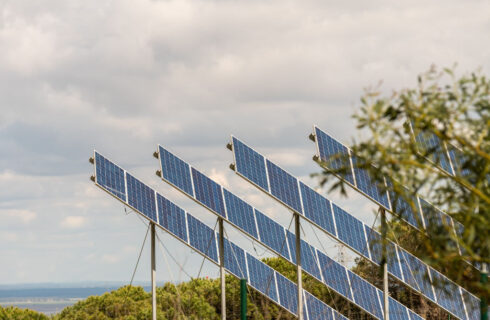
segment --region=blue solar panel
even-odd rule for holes
[[[366,225],[364,225],[370,249],[371,255],[371,260],[379,264],[381,263],[382,247],[382,239],[381,234]],[[397,256],[396,251],[395,245],[391,242],[387,242],[387,254],[388,272],[396,277],[401,280],[403,279],[400,268],[400,264]]]
[[[405,307],[395,300],[394,299],[390,299],[388,304],[389,306],[389,310],[390,320],[410,320],[410,317],[407,311],[406,307]],[[380,302],[384,300],[384,293],[378,290],[380,298]]]
[[[274,275],[274,270],[252,256],[247,253],[247,259],[250,281],[251,285],[261,292],[269,297],[273,300],[277,302],[278,301],[276,292],[276,287]]]
[[[375,182],[373,182],[369,174],[368,170],[355,167],[361,160],[354,156],[352,156],[352,160],[354,165],[354,170],[356,181],[357,188],[376,201],[385,207],[389,209],[390,207],[386,191],[382,191]],[[372,168],[376,168],[374,166],[370,165]]]
[[[356,303],[376,316],[381,319],[383,318],[383,315],[380,303],[378,299],[377,291],[376,287],[373,286],[357,275],[349,271],[348,270],[351,285],[354,296]]]
[[[245,253],[244,250],[234,244],[225,238],[224,239],[224,265],[226,269],[239,278],[244,279],[248,277],[246,271]]]
[[[162,172],[162,177],[170,182],[181,190],[188,194],[188,195],[193,196],[192,188],[192,184],[189,165],[159,145],[159,156],[161,164]]]
[[[258,238],[257,229],[255,222],[253,208],[249,204],[242,200],[223,188],[224,193],[228,219],[233,223],[244,230],[255,238]]]
[[[263,189],[267,191],[269,190],[267,180],[264,157],[253,150],[235,138],[233,136],[233,149],[235,156],[236,168],[237,172],[238,172]]]
[[[280,299],[280,304],[288,310],[293,313],[297,313],[298,304],[297,293],[297,285],[282,275],[276,272],[277,286]]]
[[[337,320],[334,317],[333,310],[329,308],[325,307],[325,304],[314,296],[307,292],[305,292],[305,301],[307,306],[308,314],[308,320]],[[339,315],[343,318],[345,317]],[[334,313],[338,314],[337,312]]]
[[[416,258],[403,249],[399,248],[400,263],[406,284],[407,283],[414,288],[419,290],[427,297],[431,300],[435,302],[432,288],[428,275],[428,269],[427,265],[423,264],[420,260]]]
[[[96,178],[96,182],[106,190],[123,201],[126,202],[126,195],[124,177],[124,171],[119,167],[114,164],[101,155],[95,151]]]
[[[321,277],[319,268],[317,262],[316,253],[316,249],[301,239],[301,265],[304,270],[321,281]],[[287,234],[288,242],[291,253],[292,262],[296,265],[296,239],[295,234],[287,230]]]
[[[464,319],[465,315],[463,301],[458,286],[451,282],[449,282],[438,272],[433,269],[430,270],[432,280],[434,284],[436,290],[436,294],[438,303],[444,307],[449,310],[462,319]]]
[[[423,213],[426,226],[432,228],[437,228],[443,226],[443,222],[446,227],[451,225],[450,217],[444,214],[438,209],[420,197],[420,203],[421,209]]]
[[[186,242],[187,242],[186,224],[185,215],[185,211],[165,198],[159,194],[157,194],[157,199],[159,220],[159,224],[164,228],[179,238]]]
[[[301,202],[298,187],[298,183],[297,179],[292,176],[285,171],[274,164],[267,160],[267,164],[271,193],[273,195],[295,210],[296,212],[303,213],[301,206]]]
[[[260,240],[264,243],[287,259],[291,260],[289,255],[286,238],[283,227],[257,210],[255,210],[256,217],[260,236]]]
[[[189,231],[189,239],[190,245],[209,257],[217,263],[218,263],[217,245],[214,231],[209,227],[197,219],[190,215],[187,215],[187,219]]]
[[[155,194],[154,190],[150,188],[132,176],[128,172],[126,175],[127,180],[128,198],[128,204],[136,209],[141,212],[149,218],[155,222],[157,221],[156,215],[155,198]]]
[[[416,135],[416,140],[422,148],[423,152],[428,154],[435,163],[439,165],[442,169],[451,174],[454,174],[452,170],[446,153],[439,138],[435,134],[431,133],[422,133],[422,132]]]
[[[336,225],[339,239],[350,246],[355,249],[360,253],[367,257],[369,257],[367,245],[366,240],[364,234],[364,230],[362,222],[361,222],[351,215],[339,207],[333,204]]]
[[[196,199],[220,215],[224,217],[225,213],[223,198],[221,190],[221,186],[216,183],[198,171],[192,168],[192,174],[194,185]]]
[[[324,280],[325,283],[339,293],[352,300],[352,296],[350,290],[346,271],[345,267],[339,264],[321,252],[317,252],[319,260],[319,263]]]
[[[301,192],[304,210],[304,215],[309,219],[317,224],[322,228],[333,235],[336,236],[335,228],[333,218],[329,201],[318,193],[301,182],[300,183]]]
[[[330,168],[334,170],[344,167],[343,160],[345,160],[348,155],[348,149],[340,143],[319,129],[315,127],[316,140],[318,144],[319,154],[321,160],[327,164],[327,168]],[[351,170],[347,173],[343,174],[342,178],[354,185],[354,181],[352,175]],[[349,163],[349,168],[351,168]]]
[[[466,290],[462,288],[462,292],[464,301],[466,306],[467,306],[468,315],[468,319],[480,319],[481,314],[480,311],[480,299],[477,298]]]

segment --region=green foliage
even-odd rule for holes
[[[5,308],[0,306],[0,320],[49,320],[49,317],[31,310],[27,309],[22,309],[15,307],[5,307]]]

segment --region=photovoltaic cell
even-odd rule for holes
[[[245,254],[244,250],[234,244],[225,238],[224,241],[224,265],[226,269],[236,276],[241,279],[247,278],[246,269]]]
[[[464,307],[462,297],[457,286],[452,283],[445,281],[441,274],[433,269],[430,270],[432,280],[434,284],[436,291],[437,299],[438,303],[454,313],[463,320],[465,317]]]
[[[322,131],[315,127],[315,132],[317,139],[320,159],[327,164],[327,168],[330,168],[334,170],[338,170],[339,168],[343,167],[343,161],[348,155],[348,149],[340,143],[332,138]],[[354,185],[353,175],[349,169],[349,173],[345,173],[342,177],[347,181]]]
[[[371,256],[371,260],[381,265],[382,247],[382,238],[380,233],[364,224],[370,250]],[[394,244],[391,242],[387,242],[387,256],[388,272],[395,276],[399,279],[403,279],[402,276],[399,262]]]
[[[404,250],[400,248],[399,251],[400,263],[404,277],[406,283],[413,287],[418,289],[427,297],[431,300],[435,301],[430,280],[428,276],[428,267],[419,260],[414,257]]]
[[[96,177],[96,182],[106,190],[123,201],[126,202],[126,195],[124,177],[124,171],[120,168],[107,159],[95,151]]]
[[[284,232],[284,228],[280,225],[257,210],[255,210],[256,217],[261,241],[274,250],[279,253],[288,260],[291,260],[288,250],[286,236]]]
[[[192,190],[192,186],[190,170],[189,165],[159,145],[159,156],[161,165],[162,173],[162,177],[164,178],[189,195],[193,196]]]
[[[307,243],[303,240],[300,241],[301,263],[302,267],[304,270],[318,279],[321,280],[320,271],[317,262],[316,253],[316,249]],[[296,258],[296,239],[295,234],[287,230],[286,229],[287,234],[288,242],[291,253],[292,262],[295,264],[297,263]]]
[[[278,302],[274,273],[273,269],[269,267],[254,257],[247,253],[247,259],[250,281],[251,284],[258,290],[269,297],[273,300]]]
[[[280,298],[281,305],[285,306],[289,310],[293,313],[297,313],[298,302],[297,295],[297,285],[292,282],[288,279],[282,275],[276,272],[277,285]]]
[[[228,217],[230,221],[250,234],[255,238],[258,238],[257,229],[255,222],[254,216],[253,207],[223,188]]]
[[[214,237],[214,232],[208,227],[188,213],[187,214],[188,220],[184,219],[186,214],[184,210],[172,203],[149,187],[143,184],[143,186],[138,185],[134,188],[142,190],[151,189],[150,193],[142,192],[142,195],[147,198],[142,199],[142,203],[151,202],[151,194],[156,195],[158,205],[157,205],[160,222],[159,226],[190,247],[201,253],[206,258],[218,264],[216,250],[216,243]],[[290,295],[292,289],[295,293],[297,288],[294,283],[280,275],[262,262],[249,256],[247,261],[251,267],[255,279],[260,279],[272,274],[273,284],[273,289],[269,290],[264,290],[263,285],[260,281],[254,280],[254,284],[249,281],[249,285],[253,288],[263,292],[267,297],[276,302],[278,301],[275,280],[279,279],[281,287],[280,291],[284,301],[280,305],[290,312],[294,312],[294,303],[295,299],[292,295],[292,300],[284,294]],[[224,262],[226,270],[232,274],[240,278],[249,278],[246,269],[246,252],[225,238],[224,241]],[[101,179],[102,177],[107,178],[107,169],[106,164],[112,171],[125,173],[122,169],[111,162],[100,156],[96,158],[96,166],[99,166],[100,171],[96,171],[96,175],[100,174],[100,178],[96,176],[96,184],[103,189],[109,191],[107,186],[100,183],[110,179]],[[338,313],[322,302],[317,300],[319,309],[328,311],[337,315]],[[127,197],[125,189],[121,189],[123,194],[110,192],[113,197],[124,201]],[[212,249],[207,251],[205,243],[208,238],[212,240]],[[140,209],[133,207],[135,211],[150,219],[149,215],[140,211]],[[325,317],[321,316],[316,319],[330,319],[330,317]],[[309,292],[303,290],[303,296]],[[185,228],[187,222],[190,228]],[[259,284],[259,289],[253,285]],[[99,165],[103,161],[106,163],[103,165]],[[190,243],[185,240],[191,238]],[[188,237],[190,233],[193,237]],[[306,308],[304,314],[306,317]],[[134,178],[134,181],[139,181]]]
[[[343,266],[339,264],[321,252],[317,252],[319,260],[319,264],[322,272],[325,283],[338,292],[351,300],[353,299],[352,295],[350,291],[346,270]]]
[[[189,238],[191,246],[195,247],[199,251],[208,256],[217,263],[219,263],[217,251],[217,245],[214,231],[206,225],[197,219],[190,215],[187,215],[187,220],[189,231]]]
[[[367,245],[365,238],[363,224],[358,220],[354,217],[339,207],[334,204],[333,205],[336,225],[339,239],[353,248],[363,255],[369,258],[369,255]]]
[[[155,202],[155,194],[154,190],[150,188],[129,174],[127,172],[126,177],[127,181],[128,197],[128,204],[144,214],[150,219],[157,223],[156,213]]]
[[[236,168],[237,172],[238,172],[263,189],[267,191],[269,190],[267,180],[264,157],[259,154],[235,138],[233,136],[233,150],[235,154]]]
[[[481,314],[480,313],[480,300],[471,294],[466,290],[462,288],[462,293],[465,304],[467,306],[468,314],[469,319],[480,319]]]
[[[304,215],[325,230],[335,236],[337,236],[335,230],[332,213],[331,211],[330,202],[324,197],[304,184],[305,183],[300,182],[301,193],[302,197],[304,211]]]
[[[440,140],[435,134],[431,133],[422,133],[422,132],[416,135],[416,140],[419,144],[423,152],[429,154],[433,161],[438,165],[444,170],[454,176],[454,173],[450,166],[448,158]]]
[[[305,292],[305,301],[307,306],[308,314],[308,319],[311,320],[325,319],[328,320],[346,320],[348,319],[337,313],[338,318],[334,318],[334,315],[331,308],[325,308],[325,304],[314,296],[307,292]]]
[[[360,277],[352,272],[348,271],[351,285],[354,296],[355,302],[364,308],[364,309],[368,310],[382,320],[383,316],[381,306],[378,299],[376,287],[370,285]]]
[[[408,313],[407,314],[407,309],[405,308],[399,303],[395,300],[391,299],[388,304],[389,306],[389,310],[390,320],[410,320],[410,317]],[[384,293],[380,291],[380,301],[384,301]]]
[[[381,204],[386,208],[390,208],[387,196],[387,192],[381,190],[375,182],[373,182],[369,174],[368,170],[356,167],[357,163],[361,161],[356,157],[352,155],[352,159],[354,166],[354,170],[356,181],[357,188],[359,189],[376,201]],[[376,168],[374,166],[370,165],[372,168]]]
[[[286,204],[293,208],[297,213],[303,213],[301,206],[301,202],[299,196],[298,183],[297,179],[292,176],[285,171],[274,164],[267,160],[267,164],[271,193]]]
[[[159,219],[159,224],[164,228],[170,232],[184,241],[187,242],[186,226],[185,215],[185,211],[168,200],[159,194],[157,194],[157,199]]]
[[[192,168],[192,174],[194,185],[196,199],[203,204],[219,214],[224,217],[225,213],[222,193],[221,191],[221,187],[216,183],[198,171]]]

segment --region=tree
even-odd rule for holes
[[[417,239],[420,246],[412,248],[419,257],[474,292],[478,292],[484,297],[488,297],[490,293],[488,286],[482,286],[473,266],[479,267],[490,262],[490,139],[490,80],[479,72],[457,78],[451,68],[440,71],[433,68],[419,77],[417,88],[398,91],[389,96],[383,96],[377,89],[368,89],[361,99],[361,108],[353,117],[357,123],[357,128],[363,131],[363,139],[352,143],[351,147],[358,160],[355,166],[367,170],[373,182],[382,190],[386,190],[384,179],[389,176],[391,184],[389,188],[395,193],[395,198],[403,199],[415,210],[418,205],[414,200],[418,194],[448,214],[456,221],[455,228],[444,220],[433,219],[429,222],[426,233],[422,234],[410,228],[403,229],[412,239]],[[345,164],[336,170],[326,170],[319,174],[322,186],[333,174],[340,175],[345,174],[349,167],[348,160],[340,156],[330,161],[339,161]],[[455,162],[454,173],[444,165],[449,153]],[[345,190],[344,181],[333,184],[333,189]],[[392,237],[400,237],[400,233],[392,232]],[[400,213],[394,218],[399,218],[404,213]]]

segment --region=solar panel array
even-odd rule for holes
[[[161,167],[161,175],[162,179],[172,185],[197,202],[223,218],[252,238],[260,242],[291,263],[296,263],[295,240],[295,235],[250,205],[198,171],[194,168],[161,146],[159,146],[159,155]],[[375,317],[379,319],[383,318],[382,304],[383,294],[380,290],[352,272],[303,240],[301,240],[301,260],[303,270],[333,290]],[[393,307],[390,311],[391,319],[422,319],[422,318],[390,297],[390,303]],[[208,205],[208,197],[202,197],[194,190],[198,187],[193,179],[199,175],[208,187],[201,193],[209,195],[213,194],[217,195],[215,203],[225,203],[223,212],[219,207]],[[250,157],[236,159],[244,164],[257,159],[256,154],[248,153],[248,149],[242,149]],[[295,195],[282,188],[277,190],[287,198]],[[253,176],[261,173],[250,165],[248,173]],[[184,176],[177,174],[176,169],[186,173]],[[269,186],[268,179],[258,180],[266,183],[263,184]],[[191,189],[184,189],[182,185],[192,185]],[[325,221],[326,225],[331,225],[335,228],[331,221]],[[318,204],[312,201],[312,205]],[[276,178],[280,178],[280,174]]]
[[[381,261],[380,246],[380,234],[315,191],[234,137],[232,141],[235,160],[235,169],[237,173],[251,182],[265,192],[300,214],[309,221],[313,223],[364,257],[377,264]],[[474,296],[402,248],[389,241],[388,252],[392,253],[388,263],[388,272],[445,309],[452,314],[460,319],[474,319],[479,311],[472,307],[480,301]],[[437,290],[431,283],[431,279],[436,278],[441,279],[448,292],[452,292],[450,296],[443,293],[444,290]],[[277,190],[294,190],[288,195]],[[267,181],[267,185],[257,183],[257,178],[261,181]],[[332,150],[343,149],[337,144]],[[255,162],[251,162],[244,159],[256,158]],[[358,172],[356,176],[363,176],[363,172]],[[270,173],[270,168],[274,168],[274,174]],[[248,173],[254,171],[254,176]],[[297,206],[299,202],[301,206]]]
[[[202,222],[155,191],[97,152],[95,152],[95,170],[96,174],[95,184],[140,214],[166,231],[185,244],[198,252],[213,263],[219,265],[218,242],[219,234]],[[235,277],[247,279],[250,286],[295,316],[297,310],[297,285],[232,242],[224,238],[224,268]],[[303,290],[304,309],[304,319],[311,320],[342,320],[348,319],[305,290]]]

